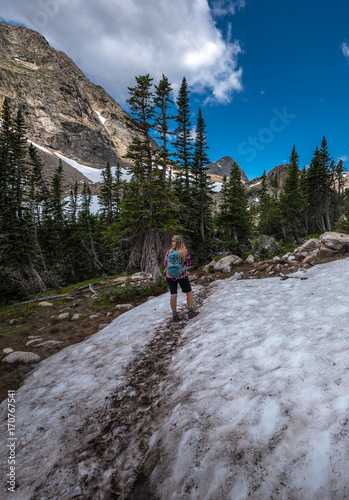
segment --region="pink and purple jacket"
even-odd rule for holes
[[[191,259],[189,251],[187,250],[185,261],[185,264],[187,268],[190,267],[191,263]],[[166,253],[164,263],[164,267],[167,268],[168,257],[170,252],[173,249],[169,249]],[[185,269],[185,272],[176,279],[182,279],[189,275]],[[166,272],[166,277],[172,279],[174,278],[171,278]]]

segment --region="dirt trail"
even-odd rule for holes
[[[154,431],[162,424],[162,408],[178,383],[178,379],[168,369],[173,356],[188,340],[183,334],[184,329],[192,319],[188,320],[186,310],[179,308],[179,313],[183,319],[178,322],[171,321],[155,331],[151,341],[138,352],[133,360],[124,370],[124,378],[125,382],[115,394],[111,395],[104,408],[83,422],[77,434],[84,445],[71,456],[71,463],[57,463],[57,469],[69,470],[70,494],[72,486],[83,493],[76,498],[92,499],[149,500],[158,498],[149,490],[148,479],[160,456],[160,451],[151,449],[149,439]],[[209,283],[202,281],[194,286],[195,308],[199,311],[201,305],[210,292]],[[36,488],[36,495],[44,494],[45,487],[41,485]]]

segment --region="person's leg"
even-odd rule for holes
[[[192,291],[191,291],[186,294],[187,296],[187,303],[188,309],[192,309],[193,305],[193,296]]]
[[[186,277],[181,280],[180,281],[181,288],[184,293],[186,293],[187,299],[187,301],[188,317],[191,318],[197,315],[198,313],[199,312],[194,312],[193,307],[193,295],[190,282],[188,277]]]
[[[177,304],[177,294],[171,294],[170,297],[170,303],[171,309],[173,313],[176,312]]]
[[[178,321],[179,317],[176,310],[177,306],[177,288],[178,284],[177,281],[174,281],[168,278],[166,278],[169,287],[170,293],[170,305],[172,312],[174,320]]]

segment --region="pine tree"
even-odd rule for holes
[[[151,273],[155,282],[161,277],[159,262],[162,258],[169,232],[176,227],[175,210],[175,200],[162,178],[162,174],[156,162],[157,156],[157,149],[153,147],[150,134],[153,125],[154,109],[152,87],[152,78],[148,75],[136,77],[137,86],[129,89],[131,96],[128,100],[132,114],[132,122],[138,135],[129,146],[125,157],[132,161],[129,171],[133,176],[124,191],[117,222],[111,225],[105,234],[120,251],[127,251],[129,256],[128,267],[138,266],[142,269]]]
[[[162,178],[163,182],[166,182],[167,170],[168,165],[173,163],[170,159],[170,155],[168,147],[168,136],[170,132],[170,127],[169,122],[173,119],[173,115],[169,115],[169,109],[173,102],[170,97],[173,89],[166,76],[163,75],[158,85],[155,85],[155,90],[154,103],[157,111],[154,124],[157,134],[157,138],[160,143],[160,149],[157,160],[157,164],[161,165],[162,169]]]
[[[191,131],[189,93],[186,78],[184,77],[182,81],[176,101],[177,107],[177,115],[176,117],[177,127],[175,131],[176,139],[174,144],[176,151],[177,164],[182,172],[181,178],[184,175],[184,189],[181,195],[189,193],[190,173],[190,168],[193,156],[193,145],[191,137]],[[189,199],[188,194],[183,201],[186,206]]]
[[[344,183],[344,175],[348,169],[344,166],[342,158],[335,166],[333,163],[333,176],[334,186],[337,191],[336,202],[336,213],[335,218],[338,219],[342,216],[342,202]]]
[[[93,270],[99,270],[103,268],[103,265],[100,260],[97,249],[96,240],[97,240],[96,233],[97,218],[91,214],[92,193],[89,185],[84,182],[84,183],[81,195],[81,205],[78,217],[78,223],[80,240],[83,248],[90,262],[90,265]]]
[[[331,207],[330,203],[331,197],[332,176],[330,170],[330,166],[331,160],[328,153],[325,136],[322,141],[322,145],[320,150],[316,147],[314,154],[307,173],[307,191],[306,195],[307,213],[310,231],[315,232],[324,232],[332,229],[331,216],[330,217]]]
[[[112,173],[111,168],[109,162],[108,162],[105,169],[102,172],[103,183],[100,189],[100,193],[98,197],[100,209],[100,217],[103,223],[106,227],[110,225],[113,221],[115,216],[114,195],[114,182]]]
[[[301,234],[304,234],[305,230],[303,225],[304,221],[304,203],[300,188],[298,155],[294,145],[290,157],[290,165],[288,175],[280,195],[280,210],[283,220],[284,235],[290,235],[298,241]]]
[[[70,223],[75,223],[77,219],[78,209],[78,185],[77,181],[75,181],[74,186],[70,191],[70,197],[68,206],[67,210],[68,220],[69,218]]]
[[[201,109],[199,107],[197,122],[194,157],[191,170],[193,178],[190,191],[191,195],[191,202],[190,213],[192,221],[190,228],[192,235],[191,239],[194,244],[194,251],[196,251],[200,259],[204,259],[207,253],[209,241],[208,240],[208,233],[211,228],[212,222],[211,212],[213,203],[212,198],[213,188],[212,190],[213,183],[209,180],[209,176],[207,172],[208,168],[207,166],[210,162],[207,153],[208,148],[206,134],[206,125],[202,115]]]
[[[235,161],[230,171],[230,178],[225,187],[224,198],[219,211],[216,217],[216,223],[223,235],[223,240],[229,249],[239,252],[240,243],[247,239],[251,228],[251,220],[248,208],[246,192],[242,183],[240,169]]]

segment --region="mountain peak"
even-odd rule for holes
[[[208,173],[211,175],[225,176],[229,177],[230,175],[231,169],[234,163],[238,163],[229,156],[224,156],[224,157],[208,165]],[[249,181],[245,173],[238,164],[241,173],[241,177],[244,182],[248,183]]]

